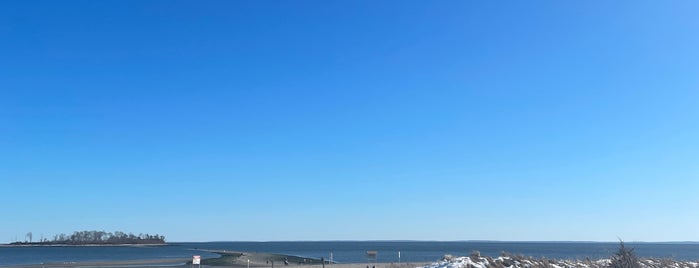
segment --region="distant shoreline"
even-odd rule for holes
[[[141,247],[166,246],[177,245],[175,244],[170,244],[166,243],[162,244],[141,244],[137,243],[135,244],[0,244],[0,247]]]

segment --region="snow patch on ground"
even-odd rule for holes
[[[507,254],[496,258],[479,256],[461,257],[457,257],[445,256],[445,259],[419,268],[488,268],[492,267],[497,268],[607,268],[611,263],[611,259],[585,260],[555,260],[542,258],[538,260],[532,257],[508,255]],[[665,259],[658,259],[644,258],[639,261],[642,268],[699,268],[699,262],[677,261]]]

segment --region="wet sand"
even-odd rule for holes
[[[214,266],[245,268],[249,267],[260,268],[324,268],[321,260],[314,258],[307,258],[289,255],[262,253],[239,252],[225,251],[210,251],[221,255],[222,257],[203,260],[202,264]],[[328,260],[326,260],[325,268],[411,268],[424,266],[429,263],[372,263],[348,263],[344,264],[332,263],[328,263]]]
[[[0,265],[0,268],[50,268],[54,267],[58,268],[79,267],[85,268],[92,267],[108,267],[112,268],[123,267],[132,267],[130,268],[139,267],[189,267],[186,262],[191,262],[190,258],[183,258],[179,259],[164,259],[142,260],[109,261],[83,262],[62,262],[38,264],[8,266]]]
[[[191,259],[182,259],[180,263],[173,263],[169,261],[157,260],[114,261],[94,262],[66,263],[55,263],[40,265],[2,266],[1,264],[0,267],[5,268],[67,268],[71,267],[80,268],[89,268],[93,267],[100,268],[124,268],[157,267],[162,268],[166,267],[179,268],[198,268],[198,265],[184,264],[187,261],[191,262]],[[409,268],[422,267],[428,263],[401,263],[400,265],[396,263],[352,263],[348,264],[326,264],[324,268],[366,268],[367,266],[370,268]],[[323,268],[321,264],[315,265],[282,265],[280,266],[275,263],[275,268]],[[240,268],[248,266],[236,265],[201,265],[202,268],[210,267],[231,267]],[[261,266],[255,266],[251,265],[251,267],[263,267]],[[265,267],[271,267],[271,264]]]
[[[355,263],[339,264],[335,263],[322,265],[321,261],[317,259],[278,254],[223,251],[209,251],[221,255],[221,257],[215,258],[203,259],[201,268],[212,267],[224,267],[245,268],[249,267],[256,268],[352,268],[410,268],[421,267],[429,263]],[[165,259],[143,260],[88,262],[78,262],[52,263],[28,265],[8,266],[0,265],[0,268],[74,268],[133,268],[150,267],[195,268],[199,268],[199,265],[191,265],[192,258],[180,258],[178,259]],[[289,264],[285,265],[286,260]]]

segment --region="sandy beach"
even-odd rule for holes
[[[341,264],[335,263],[329,263],[327,259],[324,266],[321,260],[313,258],[307,258],[289,255],[264,253],[237,252],[227,251],[210,251],[221,255],[222,257],[203,260],[202,265],[233,267],[254,267],[259,268],[263,267],[276,268],[321,268],[325,267],[340,268],[402,268],[423,266],[429,263],[383,263],[375,262],[353,263],[345,263]]]
[[[90,267],[115,267],[113,268],[123,267],[189,267],[189,265],[184,265],[188,262],[192,262],[190,258],[183,258],[181,259],[164,259],[142,260],[111,261],[83,262],[71,262],[51,263],[37,264],[8,266],[0,265],[1,268],[42,268],[59,267],[63,268],[72,267],[81,267],[85,268]]]
[[[244,268],[250,267],[257,268],[267,267],[272,268],[419,268],[461,268],[478,267],[482,268],[491,267],[529,268],[544,267],[583,268],[605,268],[609,266],[610,259],[561,260],[511,255],[504,255],[496,258],[479,256],[461,257],[430,263],[382,263],[378,262],[362,263],[327,263],[323,265],[319,260],[287,255],[262,253],[220,251],[221,257],[204,259],[201,265],[193,265],[191,258],[118,261],[56,263],[13,266],[0,266],[0,268],[49,268],[54,267],[66,268],[70,267],[79,268],[138,268],[143,267],[202,268],[214,268],[221,267]],[[641,268],[663,268],[667,267],[684,268],[699,268],[699,263],[691,261],[677,261],[666,259],[643,258],[638,260]]]
[[[167,260],[146,260],[124,261],[85,262],[79,263],[57,263],[38,265],[6,266],[0,266],[1,268],[49,268],[53,267],[58,268],[66,268],[70,267],[83,268],[96,267],[123,268],[146,267],[166,267],[183,268],[198,267],[197,265],[183,264],[183,263],[192,261],[189,259],[181,259],[179,264],[173,262],[172,258]],[[399,264],[395,263],[350,263],[348,264],[325,264],[326,268],[408,268],[422,267],[428,263],[403,263]],[[291,264],[287,266],[282,264],[281,267],[275,263],[274,267],[297,268],[323,268],[321,264],[313,265],[305,265]],[[235,265],[201,265],[201,267],[246,267],[247,265],[233,264]],[[251,267],[264,267],[262,266],[255,266],[251,265]],[[271,267],[271,264],[265,267]]]
[[[215,258],[203,259],[201,267],[228,267],[245,268],[249,267],[260,268],[264,267],[273,268],[365,268],[408,268],[421,267],[429,263],[353,263],[339,264],[335,263],[323,265],[320,260],[311,258],[305,258],[296,256],[266,253],[237,252],[231,251],[209,251],[221,255],[221,257]],[[199,265],[192,265],[192,258],[180,258],[175,259],[134,260],[122,261],[80,262],[51,263],[27,265],[9,266],[0,265],[0,268],[66,268],[70,267],[81,268],[100,267],[107,268],[162,267],[169,267],[182,268],[199,267]]]

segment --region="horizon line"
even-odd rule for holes
[[[623,240],[613,241],[573,240],[424,240],[402,239],[370,239],[366,240],[348,239],[331,239],[329,240],[224,240],[202,241],[181,241],[165,242],[168,243],[263,243],[286,242],[476,242],[511,243],[620,243],[618,242],[630,243],[699,243],[699,241],[693,241],[689,240],[685,241],[644,241],[640,240],[628,241]]]

